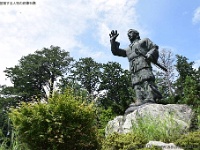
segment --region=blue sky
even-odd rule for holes
[[[160,49],[169,49],[175,54],[183,55],[196,63],[196,67],[200,65],[200,0],[126,0],[46,0],[35,0],[36,4],[34,5],[0,5],[0,44],[1,48],[0,63],[0,84],[6,84],[10,85],[9,79],[5,80],[5,76],[3,72],[7,67],[14,67],[20,58],[43,48],[44,47],[50,47],[50,45],[59,46],[63,49],[70,52],[70,55],[77,60],[82,57],[92,57],[95,61],[105,63],[109,61],[115,61],[120,63],[124,69],[128,69],[128,63],[127,59],[114,56],[110,51],[109,34],[112,29],[118,30],[119,34],[120,34],[117,40],[121,43],[121,48],[126,48],[129,43],[127,36],[128,29],[133,28],[139,31],[141,38],[149,37],[155,44],[159,45]],[[3,0],[6,2],[25,2],[22,0]]]

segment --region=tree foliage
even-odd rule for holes
[[[40,98],[45,98],[49,97],[45,90],[45,87],[49,89],[49,94],[50,98],[53,92],[53,87],[57,78],[66,74],[66,72],[70,67],[70,63],[71,63],[73,59],[69,56],[69,52],[66,52],[58,47],[50,46],[50,49],[46,48],[44,48],[41,50],[37,50],[34,54],[30,54],[26,56],[24,56],[19,60],[19,64],[14,67],[6,68],[5,72],[7,77],[11,80],[14,85],[14,88],[18,96],[21,96],[22,100],[29,101],[32,97],[36,96]]]
[[[188,62],[188,58],[184,57],[185,56],[176,55],[177,59],[177,62],[175,66],[177,71],[179,75],[177,79],[175,84],[176,86],[176,93],[180,96],[178,97],[182,97],[184,95],[183,90],[184,84],[187,76],[193,76],[194,74],[194,70],[192,66],[193,66],[194,62]]]
[[[185,103],[185,104],[193,106],[194,108],[198,108],[200,105],[200,83],[198,82],[190,76],[187,76],[184,83],[184,87],[183,90],[184,94],[183,99],[183,103]]]
[[[39,64],[39,60],[41,60],[41,57],[39,57],[35,54],[30,54],[27,56],[22,57],[19,61],[19,65],[14,66],[16,67],[6,68],[5,72],[7,77],[11,80],[14,86],[14,88],[18,96],[21,96],[23,100],[31,100],[29,99],[33,96],[46,97],[46,94],[43,87],[45,84],[46,77],[43,72],[44,72],[45,67],[43,64]]]
[[[50,46],[50,49],[44,47],[42,51],[36,51],[36,54],[42,58],[41,62],[43,63],[40,63],[45,65],[45,69],[44,69],[46,77],[46,85],[48,85],[49,90],[49,94],[51,98],[53,91],[55,82],[58,77],[62,77],[62,76],[67,74],[67,73],[71,68],[71,63],[73,60],[72,56],[71,58],[68,51],[67,53],[65,50],[61,50],[61,48],[57,46]]]
[[[185,89],[190,88],[188,87],[187,87],[189,83],[190,82],[190,83],[193,82],[188,80],[192,79],[194,79],[195,80],[199,78],[197,74],[195,73],[197,73],[193,67],[194,63],[195,62],[188,62],[188,58],[185,57],[180,55],[176,55],[177,59],[176,65],[175,66],[178,73],[178,76],[177,81],[176,79],[174,86],[175,84],[175,94],[176,92],[175,101],[177,103],[185,103],[184,97],[186,90],[185,91],[184,93],[184,87]],[[187,79],[187,76],[188,77],[190,78]],[[187,80],[187,84],[186,82],[186,78]],[[190,92],[192,92],[191,90]]]
[[[100,71],[101,64],[94,61],[91,57],[86,57],[88,58],[82,58],[74,64],[73,70],[71,72],[71,76],[73,79],[74,80],[79,82],[82,88],[85,88],[88,92],[90,94],[97,90],[99,84],[101,72]]]
[[[133,93],[131,85],[131,80],[130,73],[128,70],[124,70],[122,69],[120,64],[115,62],[108,62],[107,64],[103,64],[103,70],[101,78],[101,82],[100,85],[99,90],[105,90],[107,91],[106,96],[100,97],[99,100],[101,105],[106,109],[109,107],[111,107],[114,113],[115,112],[117,114],[124,114],[124,112],[128,107],[131,102],[133,102]]]

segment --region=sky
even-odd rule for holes
[[[139,31],[141,38],[149,38],[162,49],[167,49],[173,52],[174,55],[178,54],[184,56],[195,63],[195,67],[200,67],[200,0],[58,0],[60,1],[52,0],[1,0],[0,5],[0,85],[11,85],[10,80],[7,79],[3,71],[8,67],[13,67],[18,64],[20,58],[29,54],[33,54],[36,50],[40,50],[45,47],[49,49],[51,45],[60,47],[70,53],[70,56],[77,60],[81,58],[92,57],[96,62],[105,63],[112,61],[120,63],[124,69],[128,69],[128,62],[127,58],[113,56],[110,50],[109,34],[112,30],[116,30],[120,33],[117,39],[120,43],[121,48],[125,48],[129,45],[129,41],[127,37],[127,31],[130,29],[135,29]],[[31,2],[31,4],[23,4],[23,2]],[[6,5],[1,2],[7,2]],[[16,2],[22,2],[17,5]]]

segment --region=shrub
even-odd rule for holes
[[[109,121],[113,119],[115,116],[113,113],[111,108],[105,109],[101,107],[97,107],[97,114],[98,128],[99,136],[104,137],[105,135],[105,128]]]
[[[102,143],[102,150],[138,150],[139,148],[143,148],[147,142],[146,138],[141,135],[131,134],[132,133],[125,134],[121,134],[115,133],[111,135],[110,135],[107,137],[105,139]]]
[[[199,129],[199,117],[198,110],[194,109],[193,110],[193,114],[191,118],[191,121],[189,131],[195,131]]]
[[[180,136],[181,137],[174,142],[177,146],[184,148],[184,150],[192,150],[190,149],[195,150],[199,150],[200,148],[200,131],[194,131],[196,132],[191,132],[187,134]]]
[[[97,130],[95,126],[95,113],[92,105],[87,105],[77,100],[78,98],[73,96],[73,94],[69,89],[63,94],[58,94],[49,100],[47,104],[39,102],[35,103],[22,103],[20,107],[16,109],[12,109],[9,115],[13,124],[18,140],[23,143],[27,143],[27,144],[31,150],[55,150],[53,149],[85,150],[96,149],[97,145]]]

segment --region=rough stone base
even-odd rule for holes
[[[133,107],[129,112],[123,116],[118,116],[112,120],[107,123],[106,130],[105,129],[106,136],[110,134],[115,132],[120,133],[127,133],[132,131],[133,124],[136,123],[137,123],[137,118],[139,117],[143,117],[148,115],[152,117],[150,118],[156,118],[153,120],[160,118],[164,120],[170,117],[176,122],[176,126],[181,126],[182,130],[185,130],[189,128],[193,114],[192,110],[189,106],[185,105],[171,104],[166,105],[158,104],[146,104],[139,106],[136,108]]]

